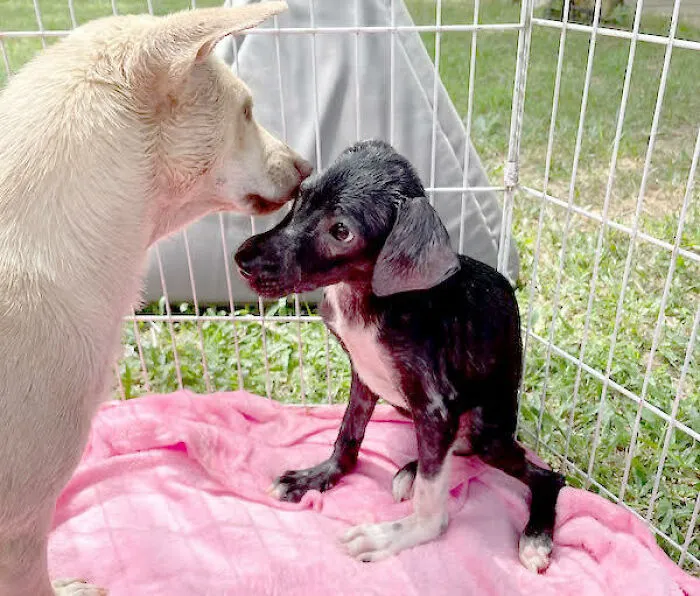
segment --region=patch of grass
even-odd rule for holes
[[[173,343],[176,347],[183,385],[196,392],[225,391],[244,389],[260,395],[269,395],[282,402],[297,403],[303,399],[312,404],[346,400],[350,382],[350,375],[347,356],[337,342],[333,340],[321,322],[281,323],[274,320],[275,315],[291,316],[295,314],[293,299],[283,299],[267,306],[265,313],[270,319],[263,323],[235,318],[260,313],[256,305],[237,309],[233,318],[226,309],[209,307],[202,314],[209,316],[220,316],[222,321],[206,321],[199,323],[173,323],[173,334],[165,323],[155,322],[128,323],[124,325],[124,352],[119,367],[124,396],[128,399],[150,392],[169,392],[179,388]],[[162,301],[145,309],[152,314],[165,315],[165,305]],[[190,305],[181,304],[180,313],[195,314]],[[310,306],[304,305],[301,315],[315,314]],[[142,356],[148,376],[143,374]]]
[[[651,163],[641,230],[663,234],[659,237],[672,243],[673,227],[654,227],[658,215],[676,215],[681,204],[697,129],[697,113],[700,108],[699,83],[686,75],[700,67],[700,57],[694,51],[675,48],[672,55],[653,159]],[[572,191],[576,204],[598,212],[602,210],[616,125],[630,45],[628,40],[598,36],[585,115],[576,183]],[[472,130],[472,140],[494,181],[501,180],[507,152],[517,45],[517,31],[482,31],[478,34]],[[622,223],[630,224],[636,202],[664,58],[665,46],[638,42],[618,158],[619,164],[611,199],[611,213]],[[536,189],[542,189],[546,153],[549,135],[560,34],[558,30],[535,27],[532,38],[521,149],[521,183]],[[589,35],[583,32],[567,31],[558,110],[555,126],[548,192],[564,200],[568,198],[589,48]],[[471,33],[450,33],[441,34],[440,74],[443,81],[460,114],[467,114],[469,64]],[[519,5],[505,0],[482,3],[479,19],[480,23],[519,22]],[[473,17],[471,5],[463,2],[443,2],[443,23],[448,24],[471,22]],[[435,23],[434,3],[419,0],[409,3],[418,24]],[[667,34],[669,20],[657,15],[643,18],[640,31],[650,34]],[[622,11],[609,26],[631,31],[633,15]],[[683,25],[678,36],[693,40],[700,40],[700,29]],[[434,34],[423,34],[429,53],[434,57]]]
[[[346,400],[350,380],[346,356],[319,323],[264,323],[236,319],[220,308],[209,308],[205,314],[222,316],[222,322],[174,323],[172,337],[166,323],[124,324],[124,355],[118,367],[125,397],[178,389],[173,336],[184,385],[199,392],[240,388],[239,371],[246,389],[284,401],[298,402],[302,385],[308,403]],[[678,385],[699,296],[700,264],[678,256],[655,355],[649,357],[672,253],[645,241],[636,242],[612,357],[610,347],[630,239],[627,234],[607,228],[603,241],[583,360],[590,367],[605,374],[610,359],[610,379],[668,414],[679,393],[678,421],[700,431],[699,341],[681,389]],[[584,476],[567,467],[570,484],[585,487],[585,474],[593,461],[591,479],[618,495],[639,406],[612,386],[604,390],[602,381],[585,372],[579,377],[575,366],[531,337],[527,357],[521,416],[521,437],[530,446],[539,432],[540,453],[558,468],[564,452]],[[522,255],[518,295],[524,320],[534,333],[576,357],[580,354],[600,224],[575,214],[566,226],[566,210],[521,191],[515,204],[514,235]],[[571,181],[590,39],[586,33],[567,31],[548,188],[548,193],[595,213],[602,212],[612,148],[630,45],[629,40],[598,36],[575,183]],[[700,114],[700,80],[692,75],[700,66],[699,53],[674,47],[639,226],[640,231],[673,244]],[[494,184],[501,182],[508,142],[518,32],[478,32],[472,139]],[[609,215],[613,221],[632,227],[666,47],[641,41],[637,46],[615,177],[611,189]],[[521,149],[521,183],[538,191],[543,187],[560,31],[537,26],[533,31]],[[677,543],[683,543],[700,485],[698,444],[676,428],[671,436],[650,521]],[[643,408],[624,502],[646,517],[668,425],[665,421]],[[467,114],[470,33],[441,34],[440,75],[460,114]],[[0,0],[3,30],[19,30],[37,28],[30,0]],[[518,22],[520,5],[506,0],[482,1],[479,19],[481,23]],[[66,1],[39,0],[45,29],[67,29],[72,24]],[[680,246],[696,254],[700,245],[700,214],[695,187]],[[9,39],[4,42],[12,69],[17,69],[42,46],[37,40]],[[442,23],[464,23],[473,20],[472,2],[443,0]],[[113,12],[109,0],[75,0],[75,13],[79,22]],[[407,4],[418,25],[435,22],[435,4],[428,0],[408,0]],[[644,16],[641,32],[665,36],[669,26],[669,17]],[[631,31],[632,15],[626,7],[617,7],[604,26]],[[119,12],[144,12],[146,0],[117,0]],[[187,7],[186,0],[153,1],[158,14]],[[295,314],[293,302],[284,300],[267,306],[267,314]],[[681,21],[677,37],[700,41],[700,28]],[[140,333],[148,385],[144,379],[135,334]],[[429,52],[435,56],[435,35],[422,36]],[[238,309],[235,315],[257,314],[256,305]],[[678,551],[661,538],[659,543],[677,560]],[[700,543],[696,537],[688,551],[700,557]],[[164,314],[163,303],[149,306],[149,312]],[[540,217],[542,221],[537,262],[535,256]],[[220,4],[219,0],[199,0],[199,6]],[[313,307],[304,305],[303,313],[313,313]],[[192,312],[190,305],[181,305],[182,312]]]

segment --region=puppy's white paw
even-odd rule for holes
[[[266,489],[266,493],[273,498],[277,500],[281,500],[283,495],[284,491],[283,487],[276,480]]]
[[[548,536],[544,534],[533,536],[522,535],[519,542],[519,559],[526,568],[535,573],[540,573],[547,569],[550,563],[550,556],[552,549],[552,539]]]
[[[392,483],[392,494],[395,502],[400,502],[411,499],[413,495],[413,491],[416,472],[414,468],[409,465],[400,469],[393,478]]]
[[[374,524],[367,524],[351,528],[340,539],[349,555],[364,562],[378,561],[401,551],[437,538],[447,528],[447,515],[418,518],[415,514],[397,521]]]
[[[55,580],[52,584],[56,596],[108,596],[108,591],[88,583],[84,580],[72,578],[72,579]]]

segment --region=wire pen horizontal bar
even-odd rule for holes
[[[627,39],[631,40],[633,37],[633,32],[603,27],[599,27],[595,29],[597,35]],[[638,40],[660,45],[667,45],[670,39],[669,37],[657,35],[638,33],[637,38]],[[700,50],[700,42],[674,38],[671,42],[674,48],[679,48],[695,50]],[[533,24],[545,27],[557,29],[562,29],[564,26],[561,21],[538,18],[532,18]],[[591,26],[568,22],[566,25],[567,30],[579,31],[589,33],[594,30]]]
[[[502,192],[506,190],[506,186],[466,186],[462,187],[425,187],[426,192],[437,193],[457,193],[468,192]]]
[[[7,38],[5,39],[15,38],[58,37],[64,37],[70,33],[70,31],[62,30],[46,30],[42,32],[38,31],[0,31],[0,39]]]
[[[131,315],[123,318],[127,321],[148,322],[162,322],[194,323],[208,321],[222,323],[230,322],[243,323],[257,323],[268,322],[289,323],[293,322],[314,323],[322,322],[321,316],[316,315],[290,316],[276,315],[263,317],[259,315],[238,315],[234,316],[228,315],[176,315],[171,316],[165,315]],[[644,401],[643,406],[653,413],[700,443],[700,433],[674,419],[662,410],[648,402]],[[554,353],[577,365],[600,381],[607,380],[604,375],[552,343],[551,348]],[[643,401],[639,397],[628,389],[608,378],[609,386],[638,404]],[[531,330],[528,335],[546,346],[549,342]]]
[[[637,404],[642,404],[643,407],[665,421],[672,426],[683,432],[696,441],[700,442],[700,432],[699,432],[676,420],[659,408],[641,398],[625,387],[608,378],[602,373],[588,365],[559,347],[530,330],[529,336],[546,346],[549,346],[554,353],[576,365],[600,381],[607,382],[609,386],[617,391]]]
[[[647,520],[638,512],[602,485],[593,479],[589,479],[591,485],[595,486],[603,495],[631,513],[641,521],[655,534],[661,537],[670,545],[680,552],[683,553],[683,546],[679,544]],[[567,458],[563,458],[563,455],[546,443],[539,442],[550,454],[559,459],[566,459],[570,469],[583,479],[587,479],[587,474]],[[687,551],[685,556],[697,565],[700,565],[700,560]],[[520,433],[527,435],[535,441],[535,434],[524,428],[520,428]]]
[[[151,322],[163,322],[194,323],[206,321],[224,323],[228,322],[243,323],[275,322],[285,323],[294,322],[315,323],[322,322],[322,318],[317,315],[304,315],[300,316],[292,315],[238,315],[232,316],[228,313],[224,315],[174,315],[170,316],[166,315],[131,315],[124,317],[124,321]]]
[[[543,198],[544,194],[544,200],[565,209],[569,208],[568,202],[553,196],[531,188],[526,186],[521,186],[521,189],[529,194],[538,198]],[[643,232],[637,231],[636,238],[665,249],[669,251],[673,251],[673,245],[667,241],[661,240]],[[602,216],[575,205],[571,205],[571,209],[574,213],[601,223],[603,222]],[[632,228],[608,219],[604,222],[606,226],[626,234],[632,237],[633,232]],[[697,263],[700,263],[700,254],[679,247],[678,255]]]
[[[518,23],[504,23],[500,24],[429,25],[397,26],[366,26],[322,27],[293,27],[276,29],[262,28],[248,30],[245,35],[268,35],[309,34],[378,34],[398,32],[440,33],[455,32],[488,31],[516,31],[521,29],[522,25]],[[70,30],[48,30],[40,31],[10,31],[0,32],[0,38],[53,37],[62,37],[69,34]]]
[[[504,23],[500,24],[428,25],[398,26],[357,26],[335,27],[295,27],[275,29],[269,29],[261,28],[248,31],[245,35],[275,35],[302,34],[378,34],[396,32],[443,33],[452,32],[489,31],[516,31],[521,29],[522,25],[518,23]],[[37,31],[0,31],[0,38],[64,37],[71,31],[67,30],[49,30]],[[598,28],[597,35],[627,39],[634,37],[631,32],[608,28]],[[639,33],[638,40],[661,45],[669,44],[669,37]],[[680,39],[675,39],[671,41],[674,47],[695,50],[700,50],[700,42]],[[564,25],[559,21],[535,18],[531,21],[537,25],[550,28],[561,29]],[[566,23],[567,29],[584,32],[592,32],[592,26],[570,23]]]

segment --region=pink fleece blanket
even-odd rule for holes
[[[337,537],[349,524],[396,519],[409,513],[410,503],[394,504],[389,487],[397,468],[416,456],[412,425],[388,407],[379,407],[368,428],[357,470],[328,494],[308,493],[300,504],[279,503],[265,494],[272,478],[286,469],[314,465],[329,455],[343,411],[342,405],[309,409],[286,406],[242,392],[204,396],[182,392],[105,405],[96,418],[83,461],[59,500],[49,549],[50,569],[53,577],[80,576],[109,588],[111,596],[330,595],[527,595],[607,594],[662,595],[700,594],[700,581],[684,573],[658,548],[650,532],[632,514],[595,495],[566,487],[560,496],[552,565],[540,577],[522,568],[517,557],[517,537],[527,518],[526,489],[522,484],[472,458],[455,458],[450,503],[451,520],[447,532],[438,540],[377,563],[365,564],[351,559],[337,546]]]

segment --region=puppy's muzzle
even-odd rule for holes
[[[290,276],[288,264],[283,251],[268,239],[253,236],[244,242],[234,255],[234,260],[241,276],[252,290],[264,297],[277,298],[291,293],[295,290],[293,280]]]
[[[239,273],[243,278],[248,279],[252,278],[253,274],[240,265],[238,267]]]
[[[281,270],[279,259],[271,258],[266,253],[267,251],[261,249],[260,243],[256,237],[252,237],[245,241],[239,248],[234,255],[234,259],[240,273],[249,283],[261,278],[273,278],[278,276]]]
[[[260,269],[260,263],[259,252],[251,238],[245,241],[239,248],[234,255],[234,259],[240,273],[244,278],[249,279],[254,276],[254,271]]]

